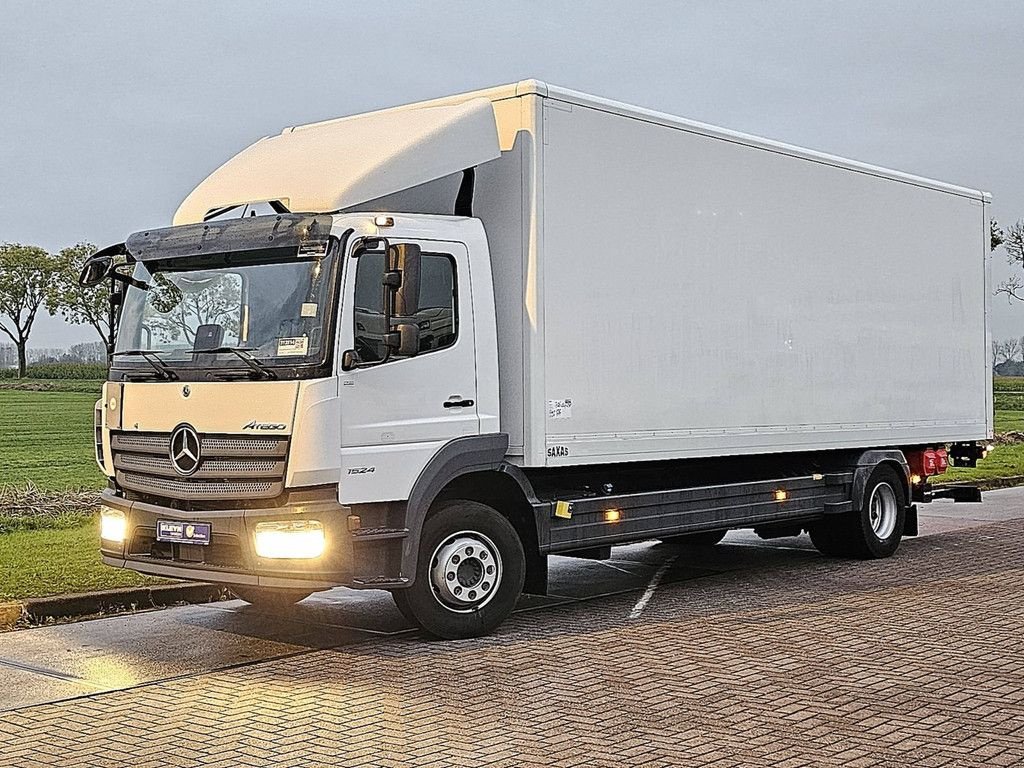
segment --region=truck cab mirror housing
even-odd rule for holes
[[[100,284],[110,275],[114,264],[112,256],[103,256],[97,253],[85,263],[79,275],[78,280],[79,285],[83,287],[94,287]]]
[[[355,350],[350,349],[343,352],[341,360],[341,369],[344,371],[350,371],[358,367],[359,360]]]
[[[413,356],[419,353],[419,327],[414,323],[398,323],[392,332],[388,334],[388,342],[396,354],[404,356]]]
[[[404,243],[391,246],[389,250],[389,261],[392,269],[400,273],[400,283],[395,290],[394,299],[394,313],[396,317],[413,317],[419,310],[421,249],[416,244]],[[385,279],[389,276],[385,272]]]

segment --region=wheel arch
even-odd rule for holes
[[[539,555],[539,532],[532,502],[536,502],[531,484],[519,468],[504,461],[508,445],[508,435],[503,433],[456,438],[444,445],[426,465],[415,482],[406,505],[405,524],[409,531],[402,552],[401,571],[411,585],[415,579],[420,539],[424,522],[440,502],[456,499],[463,499],[484,504],[496,510],[510,521],[520,536],[527,559],[527,592],[546,586],[546,568],[537,560],[547,561]]]
[[[910,472],[909,465],[902,450],[898,449],[875,449],[862,452],[856,463],[851,492],[851,500],[855,508],[860,508],[864,502],[868,481],[872,473],[880,466],[887,466],[893,469],[902,482],[905,503],[909,505],[911,498]]]

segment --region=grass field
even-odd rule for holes
[[[0,535],[0,602],[15,599],[74,593],[160,582],[132,571],[108,567],[101,562],[98,547],[98,523],[94,520],[72,529],[17,531]]]
[[[0,388],[0,484],[22,485],[30,482],[42,489],[59,490],[70,488],[102,488],[106,482],[93,457],[92,432],[93,406],[99,395],[99,382],[86,382],[91,391],[36,391]],[[84,382],[61,382],[81,387]]]

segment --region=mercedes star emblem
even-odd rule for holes
[[[171,433],[169,454],[172,465],[178,474],[184,476],[191,475],[198,469],[200,462],[200,440],[196,431],[190,424],[181,424]]]

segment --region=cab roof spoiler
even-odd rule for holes
[[[216,254],[267,249],[296,248],[299,253],[320,253],[327,247],[333,217],[329,215],[293,214],[278,214],[212,221],[143,231],[132,234],[124,244],[129,256],[140,261],[162,260],[217,253]]]

